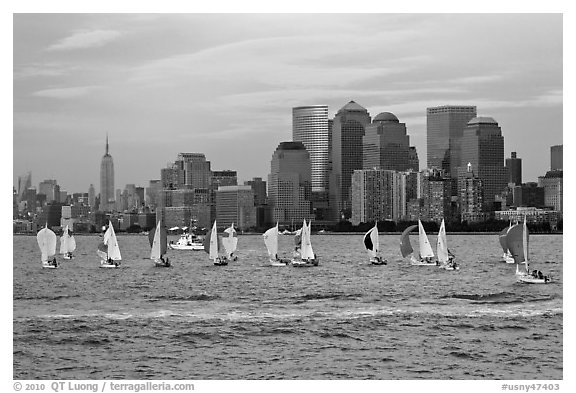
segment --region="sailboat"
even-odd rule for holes
[[[226,252],[228,260],[233,261],[237,261],[238,257],[233,254],[237,249],[238,238],[236,232],[234,228],[234,223],[232,223],[230,227],[223,231],[229,235],[222,239],[222,243]]]
[[[377,225],[375,222],[375,226],[366,233],[363,238],[363,242],[364,246],[370,257],[371,264],[378,265],[383,265],[387,264],[387,260],[383,259],[378,255],[379,249],[379,235]]]
[[[275,227],[268,229],[262,236],[268,252],[269,260],[270,265],[278,267],[282,266],[286,266],[290,263],[290,259],[280,259],[278,256],[278,237],[279,235],[278,222]]]
[[[162,255],[165,255],[167,251],[167,235],[166,228],[161,225],[161,220],[159,220],[156,227],[151,230],[148,235],[151,248],[150,260],[151,258],[157,267],[169,267],[170,263],[168,258],[164,259]]]
[[[223,247],[221,240],[217,233],[217,224],[215,220],[212,228],[210,232],[208,232],[204,240],[204,250],[209,254],[209,258],[213,260],[214,265],[219,266],[224,266],[228,264],[227,258],[219,255],[219,252],[222,251]]]
[[[46,227],[40,230],[37,234],[37,240],[41,253],[41,260],[43,268],[47,268],[54,269],[58,267],[58,264],[55,257],[56,251],[56,247],[57,239],[56,234],[52,230],[48,228],[46,223]],[[48,259],[53,258],[51,261]]]
[[[445,228],[445,223],[443,218],[441,225],[438,235],[437,240],[437,258],[441,268],[448,270],[459,270],[459,267],[454,260],[454,256],[449,252],[447,244],[447,238]]]
[[[525,216],[523,225],[517,224],[511,227],[508,232],[506,238],[508,248],[512,254],[516,263],[516,277],[518,282],[538,284],[544,284],[550,282],[551,278],[542,274],[542,272],[535,270],[531,273],[529,267],[529,232],[526,223],[526,218]],[[519,264],[525,264],[525,272],[519,269]]]
[[[74,237],[69,229],[67,224],[60,239],[60,254],[63,254],[63,259],[73,259],[73,252],[76,248],[76,243]]]
[[[300,242],[299,259],[296,250],[294,257],[291,262],[293,266],[298,267],[303,267],[318,266],[318,260],[315,255],[311,244],[310,227],[306,224],[306,220],[303,221],[303,226],[299,235],[297,234],[295,238],[295,242],[298,236],[300,236]]]
[[[104,234],[103,241],[98,247],[97,254],[101,257],[100,266],[102,268],[114,268],[119,266],[121,262],[121,255],[118,243],[112,223],[109,221],[108,228]]]
[[[508,232],[512,226],[511,222],[510,221],[510,226],[506,228],[503,229],[499,234],[499,241],[501,246],[503,250],[503,257],[502,255],[503,262],[510,263],[510,264],[515,263],[514,259],[512,255],[508,249],[507,244],[506,238]]]
[[[407,227],[401,235],[400,250],[404,258],[410,256],[411,265],[424,266],[436,266],[437,264],[430,259],[434,256],[433,251],[420,220],[418,220],[418,225],[414,225]],[[410,232],[414,230],[417,226],[419,230],[419,247],[420,257],[416,258],[413,253],[413,249],[410,243],[409,236]]]

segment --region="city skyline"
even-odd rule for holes
[[[534,181],[548,171],[550,159],[549,146],[562,144],[562,14],[351,14],[298,14],[214,14],[117,14],[99,15],[77,14],[14,14],[14,73],[13,186],[17,186],[18,177],[31,171],[33,187],[45,179],[57,179],[62,191],[86,192],[91,184],[98,184],[102,142],[108,133],[115,163],[115,183],[120,190],[130,183],[146,186],[180,152],[204,153],[213,170],[238,170],[238,183],[257,177],[267,178],[269,158],[279,142],[292,140],[292,107],[328,104],[328,117],[333,119],[337,111],[353,99],[373,116],[383,112],[392,112],[405,124],[412,145],[417,147],[421,170],[426,166],[426,108],[447,105],[476,105],[478,116],[492,117],[500,125],[505,140],[504,157],[515,151],[523,160],[523,181]],[[66,161],[44,158],[66,156]],[[215,24],[226,28],[212,29]]]

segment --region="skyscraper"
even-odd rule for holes
[[[377,168],[387,170],[404,171],[411,167],[410,156],[410,144],[406,129],[405,123],[400,123],[397,117],[393,114],[389,112],[383,112],[375,116],[371,124],[365,126],[365,134],[363,138],[363,168],[368,169]]]
[[[100,210],[105,212],[114,210],[115,200],[114,191],[115,193],[114,182],[114,166],[112,157],[109,153],[109,149],[108,136],[106,136],[106,147],[105,154],[102,158],[100,172]]]
[[[243,230],[256,226],[256,210],[254,204],[254,194],[252,188],[247,185],[230,185],[228,186],[220,186],[216,192],[216,218],[219,227],[229,227],[233,222],[238,229]]]
[[[351,213],[350,194],[351,180],[354,170],[363,169],[363,137],[365,132],[365,128],[371,121],[371,117],[366,109],[353,101],[351,101],[338,111],[332,123],[332,144],[331,159],[332,163],[330,179],[330,204],[333,211],[333,219],[343,214],[349,217]]]
[[[551,168],[550,168],[552,171],[557,170],[563,170],[563,145],[554,145],[556,146],[551,146],[550,150],[551,152]]]
[[[441,106],[427,108],[427,167],[431,168],[435,167],[444,170],[447,175],[455,179],[458,175],[458,168],[461,164],[460,151],[461,153],[461,140],[463,135],[463,131],[469,121],[476,117],[476,106]]]
[[[506,158],[505,162],[506,162],[505,166],[507,171],[507,181],[510,185],[510,183],[520,186],[522,183],[522,159],[517,157],[517,152],[511,152],[511,158]]]
[[[297,106],[292,109],[292,135],[293,141],[303,143],[310,155],[312,187],[312,192],[324,192],[328,191],[328,172],[329,150],[329,138],[328,105]]]
[[[462,167],[467,166],[469,162],[478,178],[482,181],[484,196],[485,211],[492,211],[496,195],[502,193],[507,184],[507,178],[506,169],[504,166],[504,139],[502,135],[501,129],[496,121],[490,117],[477,117],[469,121],[464,131],[462,138],[462,152],[461,150]]]
[[[25,195],[28,189],[31,188],[31,171],[26,174],[18,177],[18,197],[17,201],[20,202],[25,199]]]
[[[90,186],[88,192],[88,204],[90,207],[92,211],[94,211],[95,205],[95,196],[96,198],[95,189],[92,183]]]
[[[272,156],[271,165],[271,170],[268,179],[268,191],[269,203],[272,207],[272,221],[285,224],[289,224],[313,217],[310,203],[311,195],[311,167],[309,154],[302,142],[281,142]]]

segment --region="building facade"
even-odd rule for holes
[[[477,218],[482,216],[484,202],[482,181],[474,172],[471,164],[465,168],[463,167],[458,168],[458,190],[459,212],[461,221],[474,222]]]
[[[478,117],[471,120],[466,127],[462,136],[461,151],[462,167],[466,167],[469,163],[474,170],[475,174],[482,180],[484,196],[484,211],[500,210],[494,206],[495,196],[500,194],[507,188],[507,173],[504,164],[504,139],[502,135],[501,129],[493,118],[489,117]]]
[[[461,165],[461,147],[463,132],[469,121],[476,117],[476,106],[441,106],[427,108],[427,167],[443,169],[447,175],[453,178],[457,177],[458,172],[457,168]]]
[[[522,183],[522,159],[517,157],[517,152],[511,152],[511,157],[505,159],[505,165],[507,173],[507,180],[508,184],[521,185]]]
[[[292,138],[294,142],[302,142],[306,148],[310,156],[311,168],[312,192],[328,192],[328,186],[329,139],[328,110],[328,105],[298,106],[292,109]]]
[[[109,149],[108,136],[106,138],[106,147],[104,156],[102,157],[100,171],[100,210],[107,212],[113,211],[115,207],[115,203],[114,172],[114,166],[112,157],[109,153]]]
[[[404,171],[408,170],[411,166],[410,157],[410,142],[407,133],[405,123],[400,123],[397,117],[393,114],[389,112],[383,112],[375,116],[371,124],[365,126],[365,133],[363,137],[363,169],[379,168],[387,170]]]
[[[254,198],[255,206],[261,206],[267,204],[267,182],[262,180],[263,179],[259,177],[255,177],[251,180],[244,182],[244,185],[249,185],[252,189],[254,193]]]
[[[309,220],[313,217],[311,206],[311,167],[309,154],[302,142],[281,142],[274,153],[271,162],[271,170],[268,180],[268,199],[272,209],[272,220],[281,224],[289,224],[295,221]]]
[[[337,218],[342,215],[346,216],[350,216],[350,191],[352,175],[355,170],[363,169],[363,139],[365,131],[365,127],[371,123],[371,118],[367,110],[352,100],[338,111],[332,123],[332,140],[330,186],[330,206],[332,210],[332,218]]]
[[[556,146],[551,146],[550,150],[551,152],[551,164],[550,169],[551,171],[558,170],[563,170],[563,145],[554,145]]]
[[[254,204],[254,194],[250,186],[242,185],[236,185],[232,186],[220,186],[216,192],[216,218],[218,227],[222,228],[229,227],[232,223],[241,230],[246,230],[256,226],[256,210]]]
[[[545,176],[540,176],[538,179],[538,186],[544,188],[544,204],[549,207],[550,207],[559,212],[563,212],[563,170],[557,170],[555,171],[548,171]]]

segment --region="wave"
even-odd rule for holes
[[[520,296],[516,293],[504,292],[496,292],[498,293],[478,294],[453,294],[440,297],[442,299],[448,298],[470,300],[478,304],[505,304],[524,303],[548,301],[559,297],[556,295],[551,295],[539,297],[530,297]]]
[[[41,319],[74,319],[82,325],[90,324],[88,320],[106,319],[110,320],[143,319],[169,319],[199,322],[221,321],[263,323],[281,321],[307,322],[315,320],[320,321],[325,320],[341,322],[345,321],[352,322],[356,320],[374,320],[378,323],[397,323],[412,327],[421,326],[420,321],[441,318],[472,318],[495,317],[505,319],[545,317],[555,317],[563,315],[563,310],[561,306],[539,308],[522,305],[514,305],[506,307],[493,307],[467,308],[446,305],[433,307],[420,307],[416,306],[404,309],[389,307],[377,307],[358,309],[350,309],[329,311],[309,310],[264,311],[254,310],[203,310],[187,311],[166,309],[109,313],[55,314],[45,314],[32,317],[15,317],[13,321],[27,321]],[[469,328],[478,326],[470,321],[454,320],[454,324],[443,322],[441,326]],[[513,330],[520,330],[524,327],[514,324],[509,324],[502,328]]]
[[[16,300],[45,300],[52,301],[71,298],[78,298],[81,296],[79,295],[46,295],[42,296],[14,296],[13,299]]]
[[[314,300],[355,300],[361,298],[363,294],[347,293],[340,292],[338,293],[318,293],[306,294],[298,296],[293,297],[293,299],[296,299],[296,302],[304,302]]]
[[[220,299],[220,296],[216,295],[209,295],[204,293],[199,295],[181,296],[176,295],[160,296],[149,297],[147,300],[150,302],[163,301],[161,300],[178,301],[184,302],[187,301],[210,301]]]

